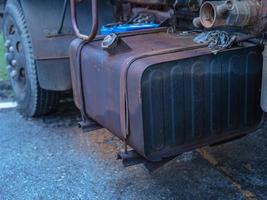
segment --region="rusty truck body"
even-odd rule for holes
[[[4,7],[3,30],[6,50],[7,68],[18,103],[18,110],[28,117],[41,116],[50,112],[55,108],[63,92],[73,92],[75,104],[80,109],[83,120],[80,124],[81,128],[87,128],[92,121],[109,130],[125,142],[125,152],[118,155],[125,159],[134,155],[128,152],[128,145],[134,150],[134,154],[153,162],[161,161],[196,148],[226,141],[245,135],[262,126],[264,112],[267,111],[267,69],[265,43],[265,33],[267,26],[266,0],[228,0],[224,1],[178,0],[60,0],[39,1],[35,0],[7,0]]]

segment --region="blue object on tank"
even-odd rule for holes
[[[121,33],[133,31],[140,30],[148,29],[157,28],[161,25],[153,23],[152,23],[149,23],[145,24],[126,24],[111,26],[102,26],[101,31],[101,35],[107,35],[113,33]]]

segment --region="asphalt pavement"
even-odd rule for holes
[[[56,113],[40,119],[24,119],[14,108],[8,109],[0,109],[0,200],[19,199],[25,200],[68,199],[119,199],[136,200],[149,199],[153,200],[162,199],[186,199],[190,200],[199,199],[235,199],[239,200],[246,199],[267,199],[267,131],[263,128],[243,138],[221,145],[199,149],[179,156],[158,170],[151,172],[142,164],[126,168],[122,165],[121,161],[116,160],[116,153],[123,148],[123,143],[106,130],[102,129],[89,133],[82,133],[76,125],[80,118],[79,113],[70,101],[60,106]]]

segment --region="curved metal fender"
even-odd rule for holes
[[[68,4],[66,15],[61,35],[57,33],[61,23],[61,17],[63,9],[64,0],[47,0],[43,1],[39,0],[19,0],[23,9],[32,41],[34,54],[37,65],[38,76],[41,87],[48,90],[62,91],[71,89],[71,80],[69,62],[69,46],[71,42],[75,37],[72,27],[70,15],[70,8]],[[90,0],[85,0],[77,5],[78,21],[79,26],[82,31],[87,33],[90,29],[91,25],[90,7],[91,5]],[[101,13],[100,21],[103,23],[108,23],[112,18],[112,9],[108,4],[109,1],[101,0],[101,9],[106,11]]]

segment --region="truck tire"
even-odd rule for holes
[[[59,101],[59,92],[45,90],[40,87],[38,79],[36,64],[34,56],[30,34],[28,30],[26,21],[21,7],[17,0],[8,0],[5,9],[3,24],[3,33],[5,42],[6,52],[7,68],[10,78],[11,82],[18,104],[18,109],[20,113],[27,117],[36,117],[41,116],[48,113],[54,109],[57,105]]]

